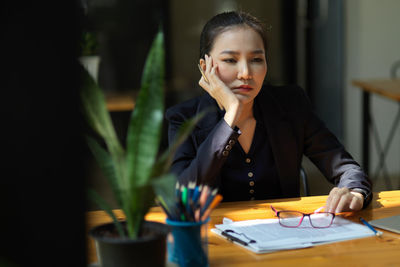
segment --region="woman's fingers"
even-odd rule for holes
[[[219,78],[217,73],[218,65],[215,63],[214,65],[212,57],[210,56],[205,55],[206,59],[206,78],[212,83],[214,82],[215,87],[224,85],[220,79]]]
[[[212,57],[207,55],[205,55],[206,65],[206,72],[205,70],[207,77],[208,78],[209,78],[208,75],[210,73],[212,66]]]
[[[340,202],[342,197],[347,193],[348,189],[346,188],[340,188],[334,187],[330,192],[327,202],[326,206],[328,212],[331,212],[335,213]],[[340,205],[343,205],[343,201],[342,204]]]
[[[355,210],[355,211],[363,209],[362,208],[364,203],[364,197],[361,193],[355,192],[350,192],[353,197],[349,207],[350,207],[351,210]]]
[[[200,78],[199,85],[209,93],[216,101],[218,105],[221,110],[226,109],[224,110],[228,111],[230,107],[231,107],[238,102],[238,99],[222,80],[219,77],[218,68],[218,64],[213,63],[213,59],[211,56],[205,55],[205,62],[199,62],[205,66],[204,77]],[[208,79],[208,84],[207,82],[205,79]]]
[[[211,68],[210,73],[212,78],[213,77],[215,79],[216,72],[217,64],[214,64]]]
[[[199,82],[199,85],[203,87],[206,91],[212,95],[212,91],[215,87],[215,79],[211,79],[215,77],[210,77],[216,72],[211,73],[211,69],[213,68],[212,63],[212,58],[206,54],[205,57],[205,63],[206,69],[202,71],[205,77],[202,77]],[[207,78],[208,82],[206,80]]]
[[[205,81],[204,77],[201,77],[199,81],[199,85],[204,89],[207,91],[208,91],[208,86],[209,86],[207,82]]]
[[[338,192],[339,188],[335,187],[330,191],[328,198],[326,202],[326,211],[330,212],[334,212],[336,208],[337,204],[339,200]]]
[[[352,192],[347,188],[340,188],[335,187],[331,191],[326,202],[326,209],[328,212],[339,213],[345,211],[356,211],[361,209],[363,205],[363,198],[360,193]]]
[[[220,79],[217,73],[218,66],[216,63],[215,65],[211,67],[211,69],[209,73],[209,79],[211,84],[213,84],[213,86],[215,89],[220,88],[226,87],[226,86]]]
[[[213,97],[214,97],[212,91],[212,90],[209,83],[206,81],[205,81],[204,77],[201,77],[200,81],[199,79],[199,85],[205,90]],[[218,105],[221,110],[223,110],[223,106],[221,105],[217,99],[216,100]]]
[[[352,198],[351,194],[349,194],[345,193],[340,196],[339,199],[337,206],[334,212],[336,213],[340,213],[340,212],[349,210],[349,206],[351,202]]]

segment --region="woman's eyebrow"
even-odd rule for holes
[[[225,50],[220,53],[221,54],[225,54],[236,55],[240,54],[240,52],[231,50]],[[264,54],[264,50],[258,49],[259,50],[255,50],[251,52],[249,53],[251,54]]]
[[[264,54],[265,53],[264,50],[258,49],[260,50],[255,50],[251,53],[254,54]]]
[[[225,50],[220,53],[221,54],[227,54],[234,55],[241,54],[239,52],[230,50]]]

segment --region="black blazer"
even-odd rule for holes
[[[255,99],[255,103],[261,111],[264,122],[268,130],[267,137],[271,145],[280,180],[282,197],[295,197],[300,195],[299,175],[303,153],[307,156],[318,168],[330,182],[339,187],[358,188],[362,189],[369,196],[371,192],[371,182],[360,167],[333,134],[328,130],[324,124],[313,112],[309,101],[303,89],[296,86],[289,86],[277,87],[268,85],[263,87],[259,94]],[[220,177],[219,172],[229,153],[225,146],[237,142],[239,133],[233,129],[223,120],[224,112],[218,110],[216,102],[211,96],[205,94],[172,107],[167,110],[166,117],[169,123],[169,143],[173,140],[180,126],[186,120],[205,110],[211,109],[198,124],[190,136],[181,146],[176,153],[172,166],[172,171],[178,175],[178,180],[182,183],[186,183],[191,180],[200,183],[218,183]]]

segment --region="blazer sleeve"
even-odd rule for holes
[[[190,181],[194,181],[198,184],[204,184],[215,185],[220,183],[217,180],[221,168],[229,155],[231,148],[237,141],[240,134],[240,130],[233,130],[222,117],[212,129],[196,129],[178,149],[174,157],[171,169],[172,173],[175,173],[178,177],[178,181],[182,184],[186,184]],[[167,112],[166,117],[169,124],[168,131],[168,135],[169,143],[172,143],[178,131],[181,126],[189,116],[180,110],[172,109]]]
[[[315,114],[312,110],[311,105],[303,90],[303,98],[306,106],[304,130],[304,153],[317,167],[331,183],[338,187],[346,187],[350,189],[362,189],[360,190],[354,190],[364,194],[364,207],[368,205],[372,198],[372,183],[360,166],[345,149],[336,137]]]

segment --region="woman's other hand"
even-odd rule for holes
[[[348,211],[356,211],[361,210],[363,206],[364,198],[362,194],[357,192],[353,192],[349,189],[345,187],[341,188],[335,187],[330,191],[325,207],[325,211],[329,212],[338,213]]]

